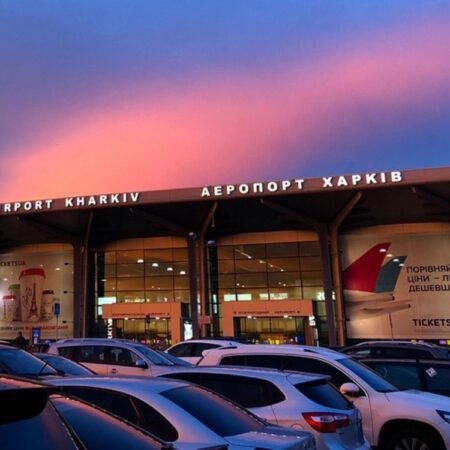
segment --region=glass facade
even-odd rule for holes
[[[178,302],[189,303],[189,273],[187,248],[151,249],[144,249],[133,250],[97,251],[96,256],[96,275],[97,283],[96,297],[115,297],[117,303],[153,303],[177,301]]]

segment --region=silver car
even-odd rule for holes
[[[258,449],[289,450],[312,450],[316,448],[313,436],[308,432],[270,425],[233,403],[205,389],[187,382],[158,378],[98,377],[52,379],[50,383],[68,395],[75,396],[115,414],[173,444],[181,450],[189,450],[207,447],[222,447],[227,444],[229,450],[254,450]]]
[[[360,412],[340,393],[327,381],[329,377],[264,369],[221,367],[206,367],[180,368],[163,376],[189,381],[210,389],[233,400],[257,415],[272,423],[312,432],[315,437],[317,448],[321,450],[354,449],[362,450],[369,448],[363,436]]]

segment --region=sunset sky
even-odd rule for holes
[[[0,202],[117,192],[168,189],[230,183],[275,180],[380,171],[450,166],[450,2],[446,0],[169,0],[0,0]]]

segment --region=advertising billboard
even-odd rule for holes
[[[349,338],[426,339],[450,339],[450,258],[448,249],[450,248],[450,232],[445,232],[429,234],[425,233],[372,235],[368,234],[348,235],[343,238],[342,280],[347,322],[347,334]]]
[[[25,338],[31,339],[33,330],[40,329],[40,340],[69,337],[73,337],[73,258],[70,250],[50,252],[49,251],[19,252],[0,255],[0,339],[10,340],[15,338],[20,330]],[[55,307],[59,308],[59,314],[55,314]]]

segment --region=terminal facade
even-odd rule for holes
[[[237,336],[256,342],[321,344],[333,346],[370,339],[411,339],[450,344],[450,168],[380,172],[212,186],[164,191],[118,193],[13,202],[0,204],[0,339],[13,339],[20,330],[33,341],[78,336],[124,337],[163,347],[192,336]]]

